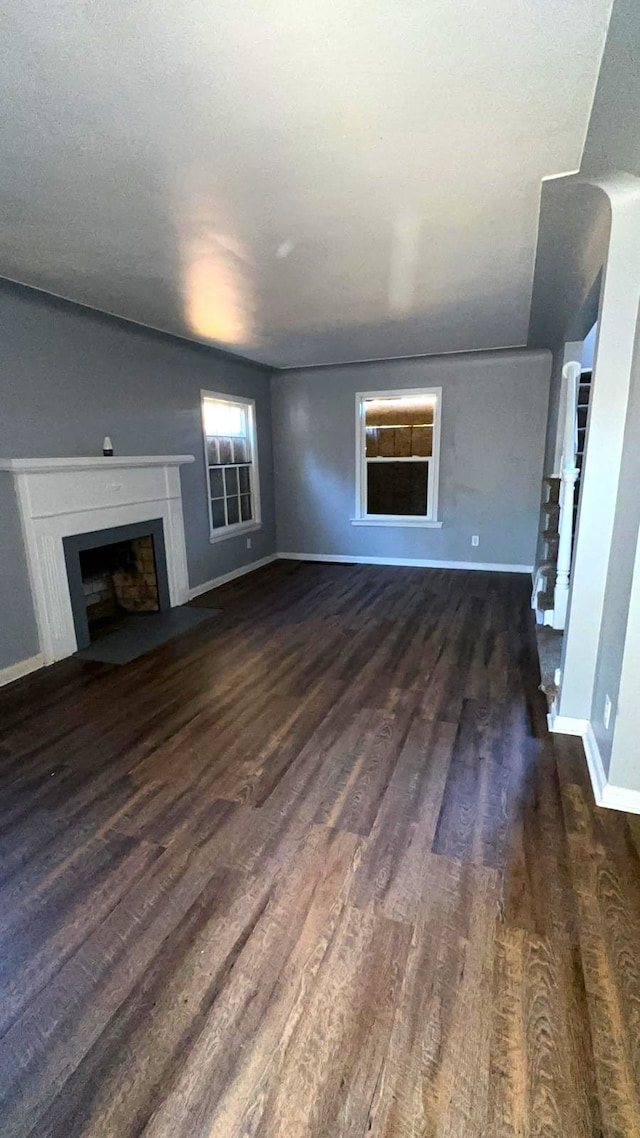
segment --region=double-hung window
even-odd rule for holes
[[[438,493],[441,403],[441,388],[358,393],[356,397],[356,508],[355,524],[381,525],[438,526]]]
[[[207,478],[210,531],[210,539],[214,541],[260,526],[260,501],[254,401],[247,399],[202,392],[202,410]]]

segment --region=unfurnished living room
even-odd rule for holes
[[[5,1],[0,54],[0,1138],[640,1138],[640,5],[637,0],[379,0],[333,3],[304,0]]]

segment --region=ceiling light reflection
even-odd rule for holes
[[[248,265],[237,242],[232,238],[206,231],[183,241],[183,278],[185,319],[191,331],[200,338],[215,341],[230,346],[249,345],[254,341],[253,289],[248,273]]]

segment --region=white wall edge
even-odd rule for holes
[[[414,567],[471,570],[531,574],[534,568],[530,565],[521,565],[501,563],[487,563],[438,560],[366,556],[353,556],[334,554],[317,554],[286,552],[278,552],[277,557],[281,559],[305,561],[329,562]]]
[[[44,666],[45,662],[42,652],[38,654],[0,670],[0,687],[8,684]]]
[[[260,568],[278,559],[279,554],[272,554],[253,562],[247,564],[220,576],[189,589],[187,599],[192,600],[207,592],[224,584]]]

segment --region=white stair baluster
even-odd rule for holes
[[[579,470],[576,464],[577,440],[577,408],[580,372],[580,365],[576,362],[569,362],[563,369],[566,393],[565,407],[566,411],[562,453],[558,555],[557,562],[557,575],[554,594],[553,627],[557,629],[564,629],[566,619],[570,582],[573,536],[573,519],[576,483],[579,476]]]

